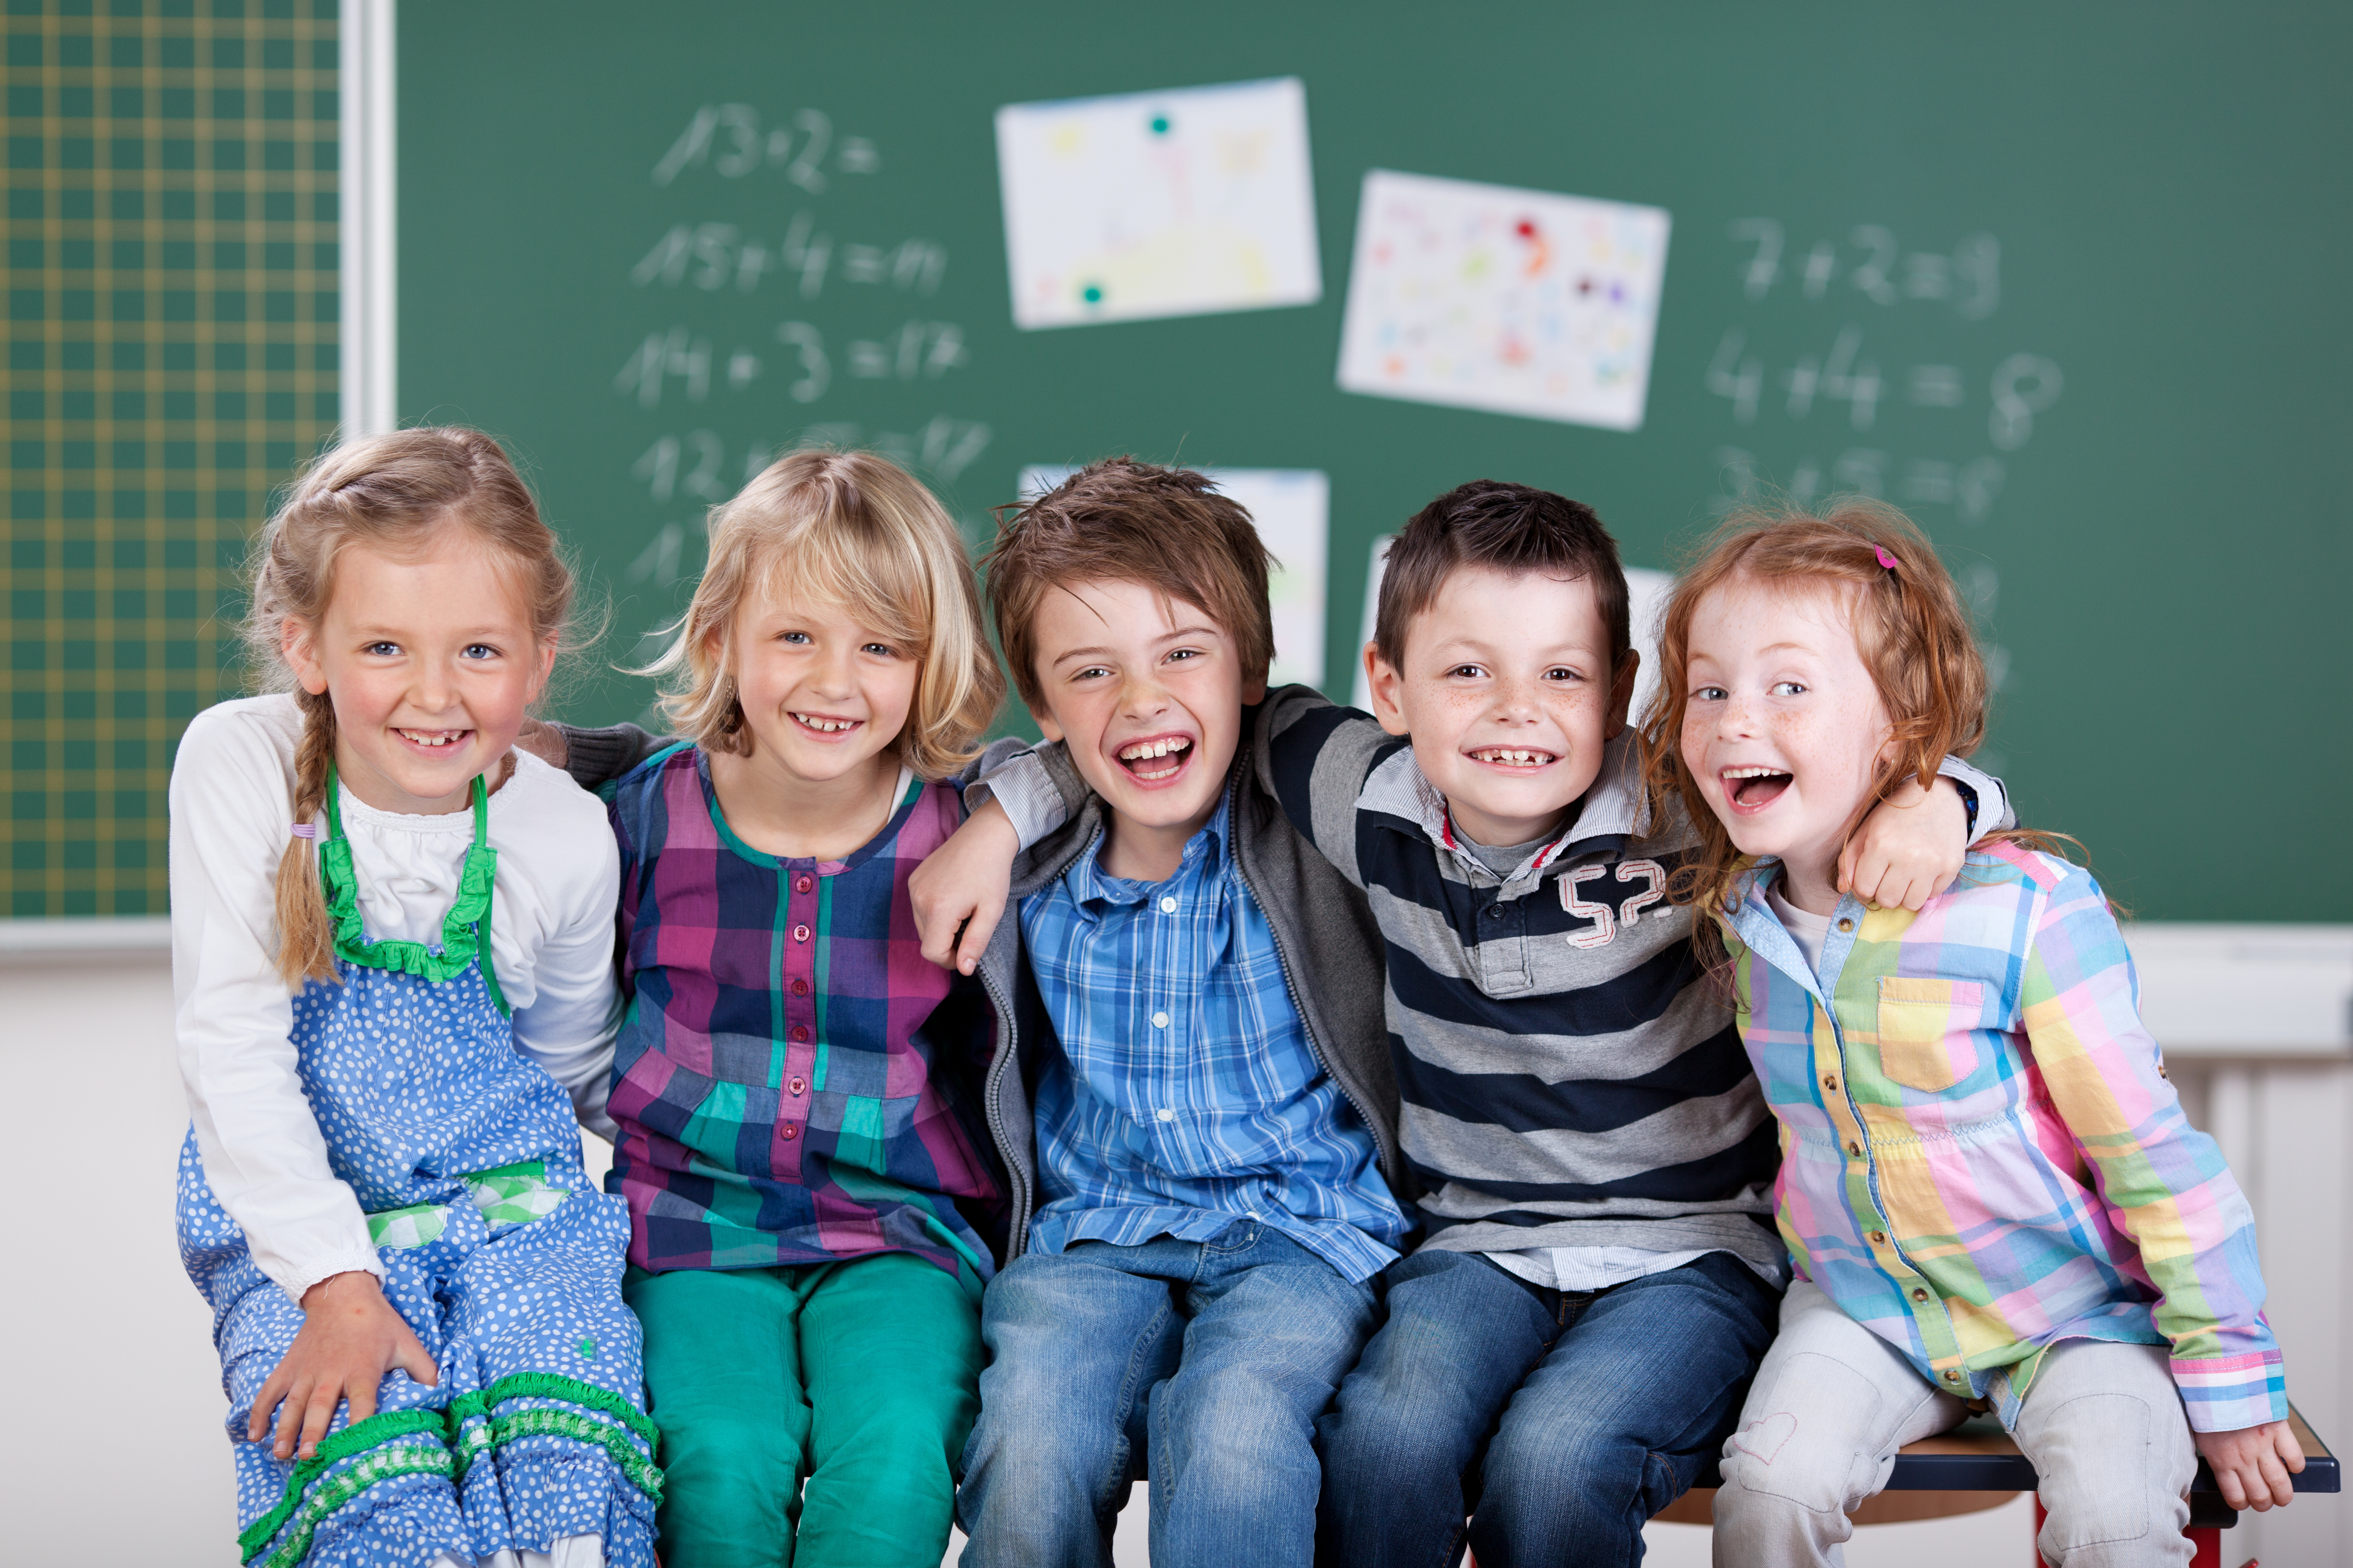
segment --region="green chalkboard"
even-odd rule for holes
[[[399,407],[403,419],[464,419],[509,437],[613,607],[613,630],[565,700],[584,720],[638,713],[645,684],[609,672],[679,605],[700,560],[695,519],[766,452],[817,439],[873,445],[909,458],[979,537],[1025,468],[1120,452],[1219,467],[1321,470],[1330,478],[1327,688],[1346,691],[1370,544],[1435,492],[1482,475],[1553,487],[1596,505],[1636,563],[1666,567],[1741,492],[1874,489],[1915,512],[1972,595],[2002,681],[1990,751],[2033,823],[2079,834],[2116,893],[2147,919],[2343,920],[2353,840],[2334,790],[2350,771],[2346,468],[2352,230],[2341,169],[2353,139],[2353,17],[2324,7],[1742,5],[1427,5],[976,7],[412,0],[399,10]],[[1280,78],[1304,84],[1322,293],[1312,305],[1033,331],[1014,325],[994,116],[1006,104]],[[1672,220],[1644,417],[1632,431],[1356,395],[1335,382],[1361,190],[1377,169],[1662,207]]]

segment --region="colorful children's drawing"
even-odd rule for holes
[[[1642,421],[1671,218],[1662,208],[1374,170],[1365,176],[1337,379],[1347,391],[1633,431]]]
[[[1261,537],[1280,564],[1270,572],[1269,588],[1275,653],[1268,679],[1272,686],[1296,682],[1320,687],[1324,670],[1329,489],[1327,476],[1320,470],[1215,468],[1203,470],[1221,492],[1249,510]],[[1025,500],[1044,494],[1076,471],[1067,467],[1030,466],[1021,471],[1019,492]]]
[[[1001,107],[996,120],[1014,321],[1024,329],[1315,303],[1322,294],[1303,83],[1286,79]]]

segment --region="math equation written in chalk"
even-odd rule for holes
[[[1032,329],[1316,303],[1322,292],[1309,160],[1304,89],[1298,78],[1002,107],[995,116],[1015,325]]]
[[[1670,224],[1663,208],[1375,170],[1365,176],[1336,380],[1345,391],[1632,431],[1643,421]]]

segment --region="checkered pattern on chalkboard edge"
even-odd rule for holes
[[[243,684],[236,639],[237,570],[274,486],[329,436],[339,417],[336,0],[6,0],[9,480],[7,916],[159,914],[164,908],[164,800],[171,754],[189,717]]]

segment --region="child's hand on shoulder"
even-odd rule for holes
[[[1953,782],[1939,775],[1931,788],[1923,790],[1915,778],[1904,780],[1868,816],[1840,852],[1837,889],[1883,909],[1902,908],[1916,911],[1952,883],[1965,862],[1968,835],[1968,811]]]
[[[2290,1503],[2294,1495],[2289,1475],[2301,1472],[2306,1464],[2300,1447],[2286,1421],[2276,1421],[2233,1431],[2192,1433],[2198,1451],[2210,1465],[2225,1502],[2232,1509],[2263,1511]]]
[[[438,1367],[417,1337],[386,1299],[374,1275],[355,1270],[335,1275],[311,1287],[301,1299],[305,1321],[290,1349],[257,1394],[248,1423],[248,1440],[261,1442],[281,1401],[288,1413],[280,1424],[272,1452],[281,1463],[294,1458],[299,1429],[300,1458],[310,1458],[329,1430],[338,1405],[347,1399],[353,1424],[375,1415],[379,1383],[396,1366],[426,1386],[438,1384]]]
[[[966,975],[973,973],[1008,902],[1012,862],[1019,851],[1018,837],[1003,808],[992,799],[983,804],[955,833],[923,860],[910,876],[909,895],[924,958]]]

